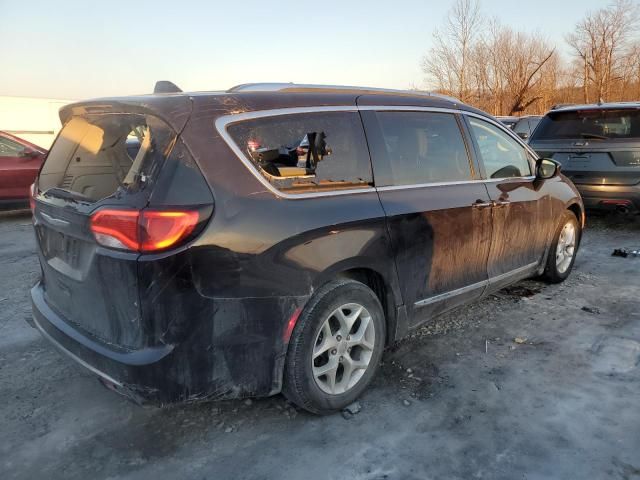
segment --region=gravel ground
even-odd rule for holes
[[[31,314],[27,288],[37,280],[38,268],[29,216],[3,213],[0,222],[0,479],[173,478],[210,479],[444,479],[640,478],[640,258],[610,257],[614,247],[640,247],[640,222],[637,217],[601,217],[590,220],[572,277],[563,284],[550,286],[534,281],[522,282],[487,299],[440,318],[388,350],[379,375],[359,403],[360,412],[319,418],[295,409],[282,397],[213,403],[158,409],[137,407],[103,388],[91,375],[60,354],[24,321]]]

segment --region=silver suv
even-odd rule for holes
[[[636,102],[589,105],[577,105],[560,108],[547,113],[534,132],[529,143],[541,157],[554,159],[561,164],[563,173],[573,181],[582,195],[587,208],[607,208],[625,212],[640,210],[640,103]]]

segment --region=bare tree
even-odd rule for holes
[[[639,13],[638,5],[630,0],[617,0],[610,6],[590,13],[575,26],[575,31],[567,36],[567,41],[583,67],[581,72],[583,92],[583,99],[586,104],[590,99],[590,91],[599,100],[609,99],[613,83],[619,79],[618,75],[622,66],[623,58],[628,54],[629,40],[638,29]]]
[[[556,48],[539,35],[516,31],[503,25],[496,19],[484,20],[477,0],[457,0],[445,19],[443,27],[434,33],[434,45],[423,59],[422,67],[430,86],[444,93],[454,95],[466,102],[497,115],[531,113],[543,113],[555,103],[572,103],[594,99],[623,100],[640,98],[640,40],[637,35],[640,22],[640,7],[629,0],[616,0],[611,6],[588,14],[567,38],[573,52],[573,62],[564,62],[556,52]]]
[[[528,107],[541,99],[543,94],[541,87],[544,83],[545,71],[544,67],[548,66],[555,53],[555,49],[549,47],[542,38],[519,32],[515,32],[504,26],[502,38],[511,36],[511,42],[504,47],[507,53],[502,59],[502,72],[506,86],[505,91],[506,111],[511,115],[525,111]]]
[[[483,23],[478,0],[457,0],[446,17],[443,31],[437,30],[433,33],[434,45],[424,58],[422,66],[425,73],[438,89],[457,96],[463,101],[467,101],[471,91],[470,85],[471,69],[471,53],[474,47],[474,43],[479,34]]]
[[[622,100],[631,98],[640,99],[640,41],[637,41],[628,47],[627,53],[622,58],[620,62],[619,73],[619,84],[618,99]]]

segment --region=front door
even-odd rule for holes
[[[362,111],[374,167],[374,174],[381,202],[385,211],[404,302],[411,324],[415,325],[435,315],[481,295],[487,283],[486,265],[489,252],[491,233],[491,204],[486,190],[472,161],[460,128],[460,121],[455,114],[424,111]]]
[[[481,162],[488,192],[493,204],[493,232],[492,243],[487,267],[490,281],[495,289],[518,278],[524,278],[537,268],[544,254],[547,242],[548,234],[546,226],[551,207],[550,198],[540,193],[540,185],[533,175],[531,156],[527,149],[502,128],[487,121],[470,116],[468,122],[472,137]]]

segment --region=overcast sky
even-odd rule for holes
[[[32,96],[75,99],[151,92],[156,79],[170,79],[184,90],[206,90],[225,89],[236,84],[261,81],[286,81],[404,88],[425,86],[419,61],[431,45],[433,29],[441,24],[453,0],[421,1],[390,0],[382,1],[258,1],[240,0],[223,2],[178,0],[169,1],[71,0],[0,0],[0,95]],[[561,51],[566,51],[564,36],[586,12],[608,5],[606,0],[482,0],[482,10],[488,16],[495,16],[513,28],[542,34]]]

